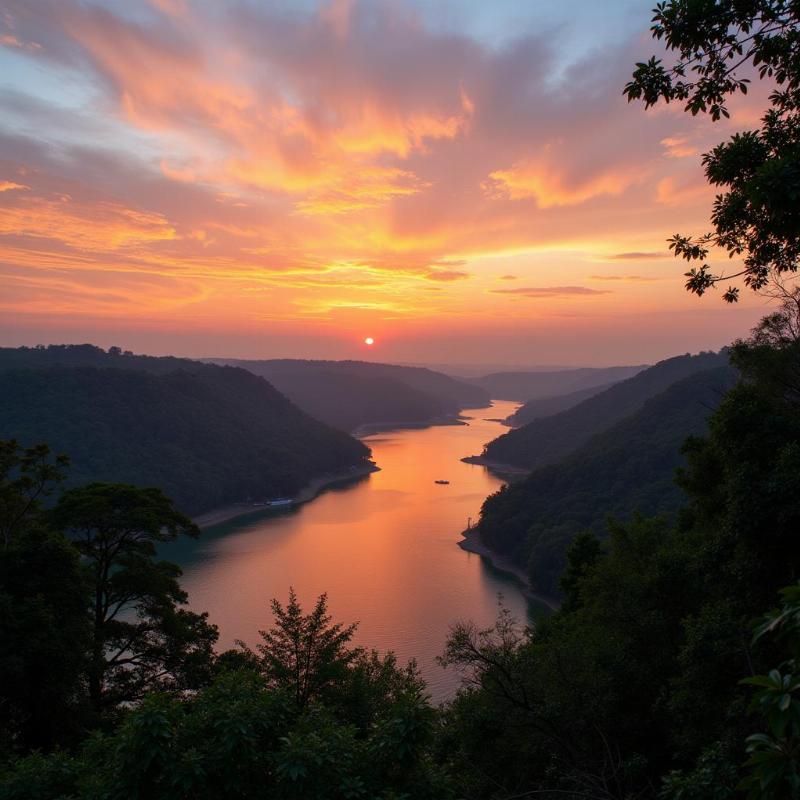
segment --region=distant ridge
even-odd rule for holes
[[[484,389],[495,399],[525,401],[538,398],[550,397],[619,381],[630,377],[645,369],[645,365],[597,368],[586,367],[559,370],[541,371],[499,372],[465,380]]]
[[[536,420],[510,431],[487,444],[482,456],[492,461],[533,470],[538,467],[556,462],[587,442],[591,437],[639,410],[648,399],[663,391],[675,382],[698,372],[727,364],[727,354],[709,352],[696,355],[684,355],[662,361],[561,412]]]
[[[533,399],[527,402],[505,420],[505,424],[514,427],[519,427],[540,418],[546,417],[571,408],[583,401],[610,388],[612,382],[579,390],[564,394]]]
[[[456,417],[462,409],[484,407],[491,401],[488,393],[481,388],[426,368],[356,361],[303,360],[283,359],[266,360],[208,359],[209,363],[237,366],[265,378],[300,407],[314,417],[343,430],[353,431],[362,426],[375,426],[382,423],[409,424],[423,424]]]

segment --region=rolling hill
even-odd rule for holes
[[[727,354],[707,352],[692,356],[687,354],[662,361],[564,411],[534,421],[510,431],[487,444],[481,457],[489,461],[531,470],[558,461],[599,433],[640,409],[647,400],[668,388],[672,384],[695,373],[727,364]]]
[[[513,400],[523,402],[537,398],[551,397],[623,380],[632,376],[647,367],[641,365],[600,368],[585,368],[544,371],[528,371],[491,373],[478,378],[464,379],[469,382],[484,389],[494,399]]]
[[[570,393],[532,399],[525,403],[513,414],[508,417],[505,422],[512,427],[520,427],[537,419],[549,416],[570,408],[589,398],[606,390],[613,384],[609,383],[578,390]]]
[[[639,410],[591,439],[558,463],[539,468],[522,480],[504,487],[484,502],[479,523],[480,537],[487,546],[509,557],[528,570],[535,590],[552,596],[556,593],[567,547],[577,533],[587,529],[603,535],[606,516],[627,517],[636,511],[646,514],[673,514],[681,504],[683,495],[673,481],[675,471],[683,462],[680,450],[686,437],[704,433],[707,418],[736,379],[737,373],[730,366],[720,366],[685,377],[645,402]]]
[[[363,425],[373,425],[377,423],[424,424],[443,417],[456,415],[462,409],[488,406],[490,399],[487,392],[480,388],[428,369],[358,361],[258,360],[212,359],[211,363],[242,367],[266,379],[309,414],[329,424],[344,430],[352,431]]]
[[[357,440],[310,417],[264,380],[245,370],[205,364],[184,359],[111,354],[89,346],[0,350],[0,438],[16,438],[25,446],[43,442],[71,457],[70,485],[100,480],[161,487],[184,511],[195,514],[233,502],[292,494],[314,479],[329,473],[353,471],[368,465],[370,450]]]

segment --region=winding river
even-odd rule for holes
[[[326,591],[333,619],[342,623],[359,622],[355,642],[381,651],[394,650],[402,661],[415,657],[435,701],[444,700],[456,690],[459,678],[453,670],[443,670],[436,662],[454,620],[469,619],[488,627],[496,616],[498,593],[521,621],[543,609],[530,606],[516,578],[493,568],[483,557],[462,551],[457,544],[469,518],[476,519],[483,499],[502,483],[484,467],[462,463],[460,457],[480,452],[484,443],[506,430],[492,418],[504,418],[516,408],[515,403],[496,401],[491,408],[466,411],[470,424],[395,430],[365,437],[380,471],[349,483],[329,488],[314,500],[284,513],[242,518],[206,530],[199,540],[174,543],[163,554],[181,565],[192,608],[210,611],[210,620],[219,626],[221,647],[231,646],[237,639],[256,644],[259,630],[270,625],[269,599],[285,599],[292,585],[305,608]],[[449,485],[435,484],[436,479],[450,480]]]

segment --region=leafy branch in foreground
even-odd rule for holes
[[[789,646],[790,658],[768,673],[747,678],[741,683],[756,687],[757,691],[752,702],[752,709],[759,712],[766,723],[766,731],[751,735],[747,741],[748,759],[744,767],[749,771],[740,785],[752,800],[779,800],[783,798],[800,798],[800,583],[781,590],[784,603],[782,608],[766,616],[755,632],[754,643],[770,639]]]
[[[744,285],[757,292],[765,288],[771,280],[797,271],[800,254],[800,28],[800,6],[791,0],[671,0],[659,3],[653,11],[651,34],[679,57],[671,68],[654,56],[638,64],[624,92],[629,101],[642,99],[648,108],[660,102],[684,101],[687,113],[708,113],[714,121],[730,115],[725,101],[737,93],[746,94],[754,67],[760,80],[770,80],[776,87],[769,97],[769,105],[759,130],[740,132],[702,156],[707,182],[724,190],[715,197],[711,218],[714,230],[694,238],[676,234],[669,241],[672,252],[694,265],[685,273],[687,290],[700,296],[723,281],[742,278]],[[729,258],[741,259],[742,267],[729,276],[713,270],[708,261],[712,247],[726,252]],[[730,284],[722,298],[731,304],[739,299],[739,288]]]

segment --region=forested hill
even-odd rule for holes
[[[516,412],[507,418],[506,423],[514,427],[519,427],[540,418],[550,416],[573,407],[581,402],[606,390],[613,384],[609,383],[591,387],[563,394],[532,399],[523,404]]]
[[[521,481],[508,485],[485,501],[479,522],[482,541],[493,549],[509,556],[529,570],[535,588],[545,594],[555,594],[569,543],[579,532],[587,530],[603,535],[607,516],[628,518],[635,510],[647,514],[672,514],[682,502],[683,495],[674,482],[674,472],[683,462],[680,449],[687,436],[704,434],[707,419],[736,379],[737,372],[729,365],[699,372],[676,383],[646,402],[637,412],[596,436],[559,463],[538,469]]]
[[[115,355],[85,346],[42,350],[0,350],[0,439],[16,438],[25,446],[43,442],[71,457],[70,482],[76,485],[98,479],[161,487],[188,513],[198,513],[233,502],[292,494],[314,478],[365,466],[370,450],[357,440],[310,417],[262,379],[245,370],[178,359]]]
[[[361,425],[385,422],[408,423],[426,423],[443,416],[457,414],[461,409],[487,406],[490,400],[489,394],[480,388],[428,369],[358,361],[272,360],[248,360],[214,359],[211,363],[239,366],[267,379],[308,413],[327,423],[346,430],[353,430]]]
[[[619,381],[628,378],[645,369],[647,365],[595,368],[583,368],[546,371],[515,371],[491,373],[481,377],[464,379],[484,389],[495,399],[511,400],[523,402],[536,398],[551,397]]]
[[[107,351],[90,344],[78,345],[53,345],[33,347],[0,348],[0,369],[21,368],[70,367],[109,367],[158,373],[166,373],[181,369],[199,372],[203,367],[203,363],[195,360],[170,356],[162,357],[139,355],[113,347]]]
[[[498,437],[485,447],[483,455],[487,460],[529,469],[557,462],[597,434],[637,411],[650,398],[665,390],[673,383],[695,373],[727,364],[728,356],[724,353],[707,352],[692,356],[688,354],[659,362],[655,365],[562,412],[532,422]]]

